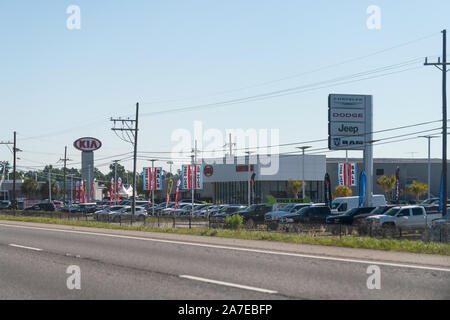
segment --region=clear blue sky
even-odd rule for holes
[[[18,147],[23,150],[18,166],[37,166],[55,162],[63,156],[64,146],[69,146],[69,158],[79,162],[82,155],[71,146],[75,139],[84,136],[94,136],[103,141],[103,148],[96,153],[96,159],[132,151],[131,146],[119,140],[110,129],[109,117],[133,115],[136,102],[141,102],[141,114],[250,96],[323,81],[416,59],[416,63],[407,67],[420,67],[402,73],[270,99],[196,111],[141,116],[139,151],[171,151],[174,144],[170,139],[173,130],[180,128],[192,129],[194,120],[203,121],[204,128],[280,129],[280,143],[327,138],[327,97],[329,93],[347,93],[370,94],[374,95],[374,130],[441,119],[441,73],[433,67],[422,67],[421,57],[441,55],[441,30],[449,27],[450,2],[446,0],[346,1],[241,0],[217,1],[196,0],[188,1],[55,1],[27,1],[17,0],[0,2],[0,90],[2,117],[0,140],[12,140],[14,130],[18,132]],[[427,157],[426,139],[375,146],[375,157]],[[366,9],[370,4],[381,7],[381,30],[369,30],[366,25],[367,16]],[[66,29],[67,7],[73,4],[81,8],[81,30]],[[293,76],[400,45],[424,37],[425,39],[358,60],[300,76]],[[437,124],[375,136],[379,138],[438,127]],[[441,139],[433,139],[432,157],[441,158]],[[13,160],[6,146],[0,146],[0,160]],[[344,156],[343,151],[326,154],[331,157]],[[314,148],[326,147],[326,143],[317,143]],[[282,152],[292,152],[292,148],[281,148]],[[350,156],[361,156],[361,152],[351,152]],[[151,163],[140,161],[139,168]],[[132,161],[123,163],[131,169]],[[269,81],[289,77],[282,81]]]

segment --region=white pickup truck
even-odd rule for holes
[[[427,213],[423,206],[411,205],[413,206],[394,207],[388,210],[385,214],[367,217],[366,220],[372,223],[373,228],[393,228],[401,230],[412,229],[426,229],[429,222],[442,217],[442,213]]]

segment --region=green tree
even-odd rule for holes
[[[377,181],[377,183],[381,188],[386,195],[389,203],[391,202],[391,191],[395,188],[396,182],[396,177],[395,175],[391,175],[391,177],[389,177],[385,175],[382,175]]]
[[[26,178],[24,181],[24,182],[21,187],[21,192],[27,196],[29,198],[31,198],[37,193],[38,189],[38,184],[35,180],[30,178]]]
[[[407,189],[408,193],[416,196],[416,201],[419,202],[420,196],[426,194],[428,190],[428,185],[425,183],[414,181],[413,182],[413,183],[407,187]]]
[[[296,199],[298,199],[298,195],[302,189],[303,182],[301,181],[296,181],[289,179],[288,184],[286,191],[287,194],[294,197]]]
[[[60,192],[60,187],[58,183],[54,181],[52,181],[51,184],[51,189],[52,199],[56,199],[58,196]],[[48,181],[41,186],[40,190],[41,196],[45,199],[49,199],[49,186]]]

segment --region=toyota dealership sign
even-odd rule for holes
[[[75,141],[73,145],[77,149],[84,152],[92,152],[97,150],[101,148],[102,144],[101,141],[95,138],[89,137],[83,137],[85,138],[80,138]]]
[[[371,138],[372,124],[372,96],[364,95],[330,94],[329,99],[329,148],[331,150],[363,150]]]

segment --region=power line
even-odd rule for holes
[[[344,65],[353,62],[359,61],[374,56],[402,47],[424,40],[434,37],[438,35],[438,33],[434,33],[429,35],[422,37],[393,46],[380,50],[376,51],[372,53],[349,59],[336,63],[324,66],[308,71],[272,80],[267,81],[257,84],[229,90],[224,91],[213,94],[207,96],[176,99],[166,100],[149,103],[144,102],[143,104],[149,104],[169,102],[175,102],[185,100],[189,100],[201,98],[205,97],[216,96],[225,94],[264,86],[283,81],[288,80],[315,73],[332,68]]]
[[[419,68],[420,67],[406,69],[400,71],[387,73],[375,76],[342,82],[345,80],[372,74],[404,67],[415,63],[419,58],[392,65],[374,69],[328,80],[281,90],[274,91],[245,97],[210,103],[183,107],[177,107],[170,109],[141,114],[142,116],[159,115],[168,113],[183,112],[216,107],[226,106],[269,99],[288,95],[297,94],[319,89],[362,81],[386,76]],[[324,84],[328,84],[325,86],[320,86]],[[334,84],[330,84],[330,83],[337,82]]]

